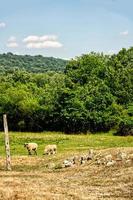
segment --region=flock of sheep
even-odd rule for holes
[[[75,157],[68,159],[64,160],[64,163],[63,161],[62,167],[70,167],[74,166],[77,162],[77,160],[81,163],[79,164],[84,164],[86,161],[91,160],[93,159],[94,153],[92,149],[90,149],[87,155],[81,156],[80,157],[80,158],[75,156]],[[57,152],[57,145],[53,144],[51,145],[49,145],[45,146],[44,150],[43,155],[49,155],[56,154]],[[27,148],[29,155],[33,155],[32,154],[33,151],[36,156],[37,154],[38,144],[36,143],[26,143],[25,142],[24,147]]]
[[[36,143],[26,143],[25,142],[24,147],[27,148],[29,155],[33,155],[32,154],[33,151],[36,156],[37,154],[38,144]],[[56,154],[57,152],[57,145],[53,144],[54,145],[48,145],[45,147],[43,155],[47,155]]]
[[[94,160],[92,161],[98,164],[98,165],[103,164],[107,166],[108,167],[112,166],[116,164],[120,161],[123,163],[125,162],[125,164],[130,163],[132,163],[133,154],[132,154],[129,156],[127,156],[127,154],[123,152],[117,152],[117,154],[115,155],[109,154],[101,156],[101,154],[95,155],[93,149],[89,149],[89,150],[88,154],[80,156],[75,156],[71,158],[64,160],[61,166],[63,167],[61,168],[68,167],[72,167],[76,165],[74,164],[78,164],[77,163],[81,165],[82,164],[86,163],[87,161]],[[57,152],[57,145],[53,144],[51,145],[49,145],[45,146],[44,150],[43,155],[49,155],[56,154]],[[27,148],[29,155],[33,155],[32,154],[33,151],[36,156],[37,154],[38,144],[36,143],[26,143],[25,142],[24,147]]]
[[[77,162],[77,160],[80,164],[84,164],[85,162],[93,159],[94,155],[93,149],[89,149],[89,151],[87,155],[81,156],[80,157],[76,156],[73,157],[68,159],[64,160],[62,165],[63,169],[65,167],[70,167],[74,166]],[[32,155],[32,151],[36,156],[37,154],[38,144],[36,143],[26,143],[25,142],[24,147],[27,148],[29,156],[30,155]],[[43,155],[49,155],[56,154],[57,152],[57,145],[53,144],[45,146],[44,150]]]

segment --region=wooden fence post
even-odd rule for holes
[[[11,169],[11,162],[10,151],[9,138],[8,129],[7,116],[5,113],[3,116],[4,129],[5,137],[5,144],[6,158],[6,169],[10,171]]]

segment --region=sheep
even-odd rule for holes
[[[44,150],[44,154],[42,155],[47,155],[56,154],[57,152],[57,145],[47,145]]]
[[[76,163],[76,161],[78,158],[78,156],[74,156],[74,157],[67,159],[63,161],[62,167],[74,167]]]
[[[31,152],[34,151],[34,155],[35,153],[37,156],[37,152],[38,144],[36,143],[26,143],[25,142],[24,147],[27,148],[29,155],[33,155],[32,154]]]
[[[70,160],[66,159],[68,160],[64,160],[62,167],[71,167],[75,164],[75,160]]]

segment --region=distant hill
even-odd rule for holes
[[[48,71],[64,71],[65,68],[68,61],[62,59],[50,57],[44,57],[41,55],[34,56],[26,55],[17,55],[10,53],[2,54],[0,54],[0,71],[1,73],[7,71],[11,71],[14,69],[20,69],[25,70],[29,72],[40,73]]]

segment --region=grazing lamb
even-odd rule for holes
[[[25,142],[24,147],[27,148],[29,155],[33,155],[32,154],[31,152],[34,151],[34,155],[35,153],[37,156],[37,152],[38,144],[36,143],[26,143]]]
[[[44,150],[44,154],[42,155],[47,155],[56,154],[57,152],[57,145],[47,145]]]

